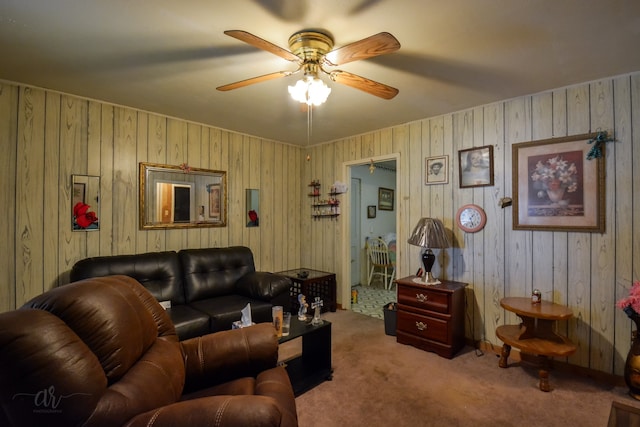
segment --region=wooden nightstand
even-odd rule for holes
[[[464,321],[465,283],[442,280],[442,284],[427,286],[414,282],[415,275],[396,280],[397,286],[398,303],[397,320],[397,342],[414,346],[423,350],[434,352],[446,358],[452,358],[464,345]]]

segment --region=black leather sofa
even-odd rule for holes
[[[167,312],[175,326],[178,337],[182,340],[232,328],[232,323],[241,319],[241,310],[250,302],[253,323],[272,322],[271,307],[280,304],[286,311],[290,311],[290,279],[272,273],[256,271],[252,252],[248,247],[236,246],[223,248],[188,249],[177,251],[155,252],[131,255],[119,255],[88,258],[77,262],[71,270],[70,279],[73,282],[92,277],[123,275],[132,277],[141,283],[160,302],[171,301]]]

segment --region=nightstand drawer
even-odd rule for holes
[[[420,315],[410,312],[399,310],[397,314],[397,330],[419,337],[437,341],[444,343],[448,343],[449,329],[449,321],[438,319],[432,317]]]
[[[449,306],[450,302],[449,293],[445,292],[437,291],[432,290],[426,287],[422,287],[418,288],[414,287],[398,287],[398,303],[403,304],[422,309],[434,311],[442,313],[449,313]]]

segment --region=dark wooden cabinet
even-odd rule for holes
[[[442,284],[428,286],[415,282],[416,275],[396,280],[398,301],[397,314],[397,328],[396,335],[398,343],[411,345],[426,351],[430,351],[447,358],[451,358],[463,347],[465,342],[464,331],[465,283],[442,280]]]
[[[314,270],[306,268],[300,268],[291,270],[277,272],[276,274],[288,277],[292,280],[292,285],[290,289],[291,305],[291,311],[295,316],[299,310],[298,294],[304,294],[309,305],[308,311],[312,316],[313,312],[311,305],[318,296],[324,302],[320,312],[335,312],[337,308],[336,286],[336,275],[333,273]]]

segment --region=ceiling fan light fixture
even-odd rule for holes
[[[334,66],[395,52],[400,48],[400,44],[394,36],[385,31],[335,49],[332,36],[324,30],[306,29],[293,34],[289,39],[289,51],[245,31],[239,30],[228,30],[223,33],[227,35],[299,65],[297,71],[280,71],[254,77],[217,87],[216,90],[225,91],[236,89],[282,77],[286,77],[301,71],[305,77],[294,86],[289,86],[289,92],[294,99],[309,106],[320,105],[326,101],[331,89],[318,78],[320,72],[327,74],[332,81],[355,88],[384,99],[391,99],[398,94],[398,89],[345,71],[338,70],[326,71],[323,66]]]
[[[294,86],[288,86],[288,90],[292,98],[297,101],[309,105],[319,106],[325,102],[330,94],[331,90],[321,79],[313,76],[306,76],[302,79],[298,80]]]

